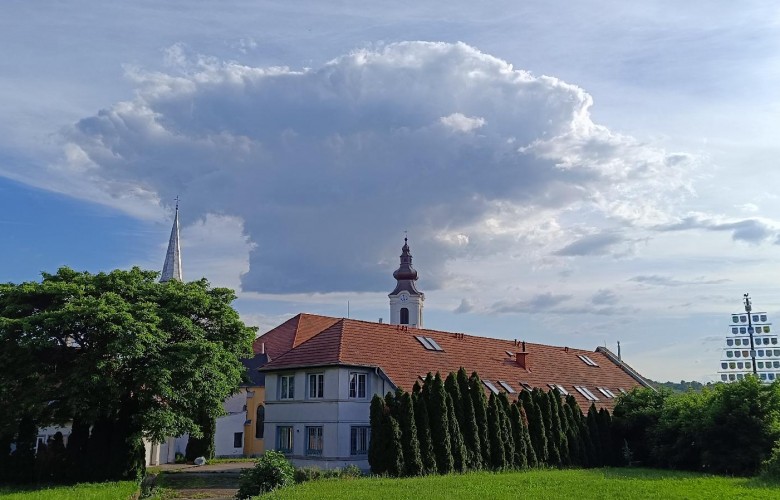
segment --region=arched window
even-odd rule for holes
[[[261,439],[264,437],[264,426],[265,410],[262,404],[257,407],[256,414],[256,430],[255,434],[256,438]]]
[[[400,324],[405,325],[409,324],[409,309],[405,307],[400,309]]]

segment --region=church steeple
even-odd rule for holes
[[[179,217],[178,196],[176,202],[175,215],[163,268],[159,282],[165,282],[171,280],[183,281],[179,232]]]
[[[389,294],[390,302],[390,323],[413,326],[423,328],[423,323],[422,313],[425,295],[417,289],[416,284],[418,273],[412,266],[412,257],[408,243],[408,239],[405,236],[399,267],[392,275],[397,281],[395,289]]]

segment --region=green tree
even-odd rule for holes
[[[527,415],[528,421],[529,432],[537,460],[541,464],[548,464],[549,458],[549,454],[545,427],[543,417],[539,406],[535,404],[533,393],[526,391],[522,391],[520,400]]]
[[[548,455],[547,464],[556,467],[561,465],[561,459],[558,447],[558,441],[554,433],[552,422],[552,411],[549,398],[545,392],[540,389],[536,388],[533,393],[534,402],[541,412],[547,443]]]
[[[442,474],[446,474],[452,471],[454,466],[451,444],[450,427],[446,397],[447,395],[444,389],[444,384],[440,374],[437,372],[432,382],[429,392],[428,411],[433,447],[436,459],[437,471]],[[426,383],[423,389],[424,393],[428,384]]]
[[[465,445],[462,433],[459,426],[457,418],[455,414],[453,399],[448,392],[446,398],[448,413],[449,433],[451,441],[451,449],[453,460],[453,466],[455,471],[462,472],[466,470],[468,466],[468,454]]]
[[[404,474],[408,476],[415,476],[422,475],[424,470],[421,454],[418,436],[412,397],[409,393],[404,392],[400,397],[399,412],[399,424],[402,438],[403,454],[405,467]]]
[[[185,457],[187,461],[192,461],[199,457],[210,459],[214,458],[216,423],[216,418],[204,410],[201,410],[196,421],[202,431],[202,436],[198,437],[193,436],[189,438],[185,449]]]
[[[386,434],[384,439],[387,444],[386,469],[387,473],[392,476],[398,477],[404,474],[405,469],[401,431],[398,422],[389,412],[385,412],[385,420],[383,426],[383,430]]]
[[[512,426],[510,418],[510,404],[506,393],[502,392],[497,395],[497,399],[499,408],[499,416],[501,435],[501,439],[504,449],[504,454],[506,461],[506,466],[511,467],[515,466],[515,448],[514,435],[512,431]]]
[[[464,419],[464,423],[461,429],[468,455],[468,468],[474,470],[482,469],[482,457],[479,430],[476,419],[473,401],[470,392],[468,376],[464,368],[462,366],[457,373],[457,380],[463,408]]]
[[[526,460],[529,468],[534,468],[538,466],[538,461],[532,442],[530,434],[529,423],[522,401],[520,400],[514,403],[518,409],[522,426],[522,438],[525,443]]]
[[[62,268],[55,274],[44,274],[41,282],[0,285],[0,345],[24,359],[38,359],[26,367],[14,362],[10,370],[0,370],[0,407],[6,408],[10,397],[42,425],[80,420],[94,429],[88,440],[110,445],[108,451],[98,446],[86,446],[87,452],[93,452],[93,479],[135,479],[143,473],[143,435],[160,442],[167,436],[187,433],[198,438],[203,432],[195,417],[201,409],[215,416],[221,413],[223,400],[238,388],[245,369],[238,358],[250,355],[255,329],[244,326],[231,304],[236,296],[231,290],[211,287],[207,281],[157,283],[157,273],[137,269],[94,274]],[[0,416],[0,428],[6,428],[19,418],[18,412]],[[35,379],[34,391],[26,390],[14,380],[18,377],[26,383]]]
[[[528,452],[527,447],[529,443],[523,436],[524,429],[519,407],[516,403],[510,406],[510,412],[509,416],[512,428],[513,438],[515,445],[513,460],[513,465],[517,468],[523,469],[528,468]]]
[[[370,405],[370,414],[371,438],[369,442],[368,459],[371,470],[374,474],[382,474],[386,472],[388,468],[387,461],[389,443],[386,442],[386,437],[388,433],[385,429],[385,414],[387,410],[384,399],[378,395],[374,395]]]
[[[502,419],[500,405],[495,395],[491,392],[488,402],[488,407],[487,416],[491,455],[491,465],[494,470],[502,470],[506,468],[508,464],[503,443],[502,426]]]
[[[488,406],[488,401],[484,389],[483,384],[476,372],[473,372],[469,379],[469,393],[472,399],[480,442],[482,458],[482,463],[487,466],[492,463],[492,457],[490,445],[489,431],[487,410]]]
[[[421,390],[413,393],[414,412],[420,451],[424,474],[435,474],[437,471],[435,454],[433,447],[429,419],[427,408],[427,404]]]
[[[625,441],[632,454],[635,461],[648,465],[654,464],[651,455],[651,451],[654,445],[653,434],[661,417],[665,401],[672,393],[668,390],[662,389],[658,391],[647,388],[634,388],[629,393],[620,396],[613,412],[613,424],[616,428],[618,438],[621,443]]]

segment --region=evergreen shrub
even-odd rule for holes
[[[272,491],[279,488],[294,484],[295,480],[295,469],[282,453],[272,450],[268,450],[257,460],[253,468],[242,471],[239,478],[239,489],[236,495],[239,499],[249,498],[253,496]]]

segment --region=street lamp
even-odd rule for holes
[[[744,293],[744,305],[748,318],[748,331],[750,338],[750,354],[752,362],[752,367],[753,373],[757,378],[756,357],[756,352],[754,346],[754,338],[753,340],[754,329],[752,325],[752,320],[751,316],[752,306],[748,293]]]

